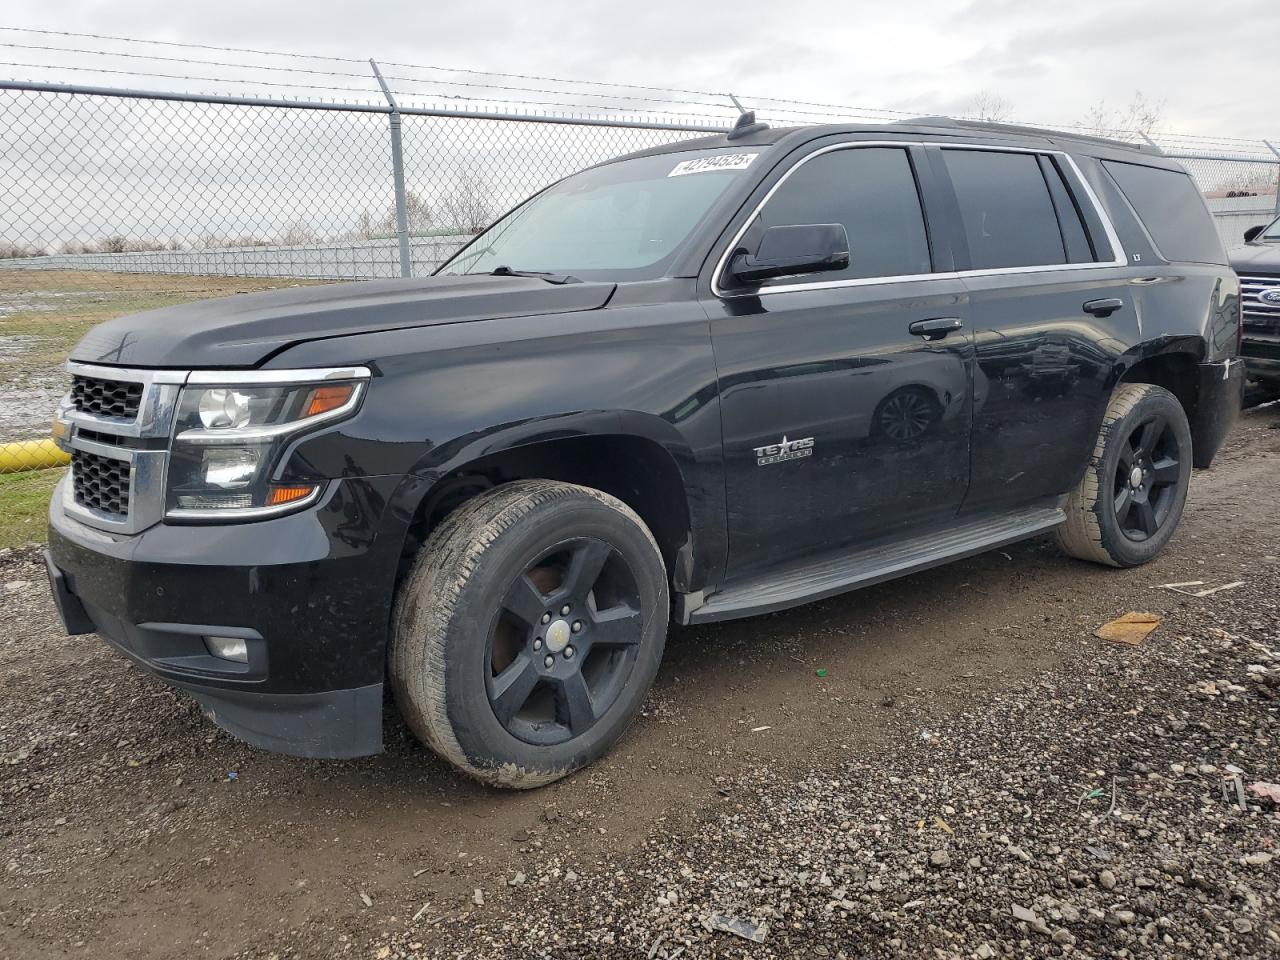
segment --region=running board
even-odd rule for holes
[[[778,611],[892,579],[980,553],[1048,531],[1066,520],[1063,511],[1056,507],[1035,506],[1000,515],[962,520],[907,540],[885,542],[838,555],[827,555],[725,588],[685,615],[686,623],[704,623]]]

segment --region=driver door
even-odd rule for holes
[[[951,269],[948,252],[930,241],[918,172],[928,172],[917,147],[849,144],[814,151],[785,172],[733,246],[754,251],[765,228],[778,225],[842,223],[849,237],[850,261],[847,269],[772,280],[754,286],[735,283],[729,258],[708,302],[720,386],[729,522],[728,581],[803,556],[832,552],[954,518],[967,491],[973,400],[973,345],[966,288],[956,277],[934,275]],[[920,334],[921,321],[936,321],[946,332]]]

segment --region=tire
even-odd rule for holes
[[[389,657],[391,684],[402,716],[421,741],[460,770],[491,785],[527,790],[552,782],[596,760],[614,744],[640,709],[662,657],[669,614],[669,597],[663,557],[648,528],[627,505],[599,490],[546,480],[525,480],[502,485],[471,499],[445,518],[425,543],[397,595]]]
[[[1175,531],[1184,507],[1192,467],[1192,441],[1185,411],[1174,395],[1159,386],[1136,383],[1121,384],[1112,395],[1089,466],[1076,489],[1069,495],[1065,508],[1067,521],[1057,529],[1057,541],[1062,550],[1072,557],[1117,567],[1132,567],[1151,561],[1164,547]]]

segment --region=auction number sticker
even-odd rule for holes
[[[680,162],[668,173],[668,177],[707,172],[744,170],[759,156],[757,152],[747,154],[727,154],[701,157]]]

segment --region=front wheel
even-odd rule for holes
[[[1120,385],[1112,396],[1088,469],[1066,504],[1067,521],[1057,531],[1058,544],[1070,556],[1118,567],[1133,567],[1147,562],[1157,555],[1172,536],[1180,520],[1188,490],[1192,462],[1192,443],[1186,415],[1175,395],[1156,385],[1132,383]]]
[[[598,490],[542,479],[504,484],[465,503],[446,518],[427,541],[398,595],[390,654],[391,681],[401,713],[420,739],[459,769],[491,784],[528,789],[551,782],[595,760],[610,748],[639,710],[660,663],[670,609],[665,569],[658,546],[642,520],[622,502]]]

